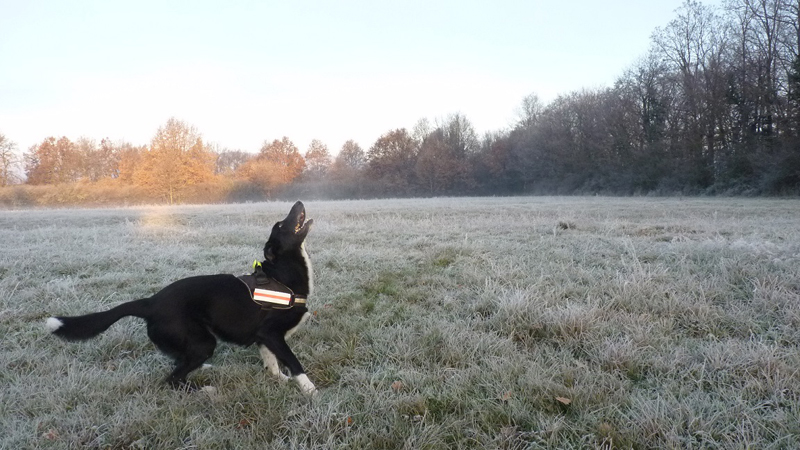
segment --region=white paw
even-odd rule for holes
[[[304,394],[308,396],[314,396],[317,392],[315,385],[310,381],[306,374],[301,374],[293,378],[298,384]]]
[[[218,397],[217,398],[218,391],[216,387],[212,386],[204,386],[200,388],[200,391],[203,392],[209,396],[212,400],[216,400]]]

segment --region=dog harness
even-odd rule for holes
[[[306,303],[306,297],[296,296],[291,289],[273,278],[267,276],[263,271],[260,263],[256,261],[254,264],[254,273],[247,275],[242,275],[238,277],[249,289],[252,300],[261,307],[262,310],[279,309],[289,309],[297,305]]]

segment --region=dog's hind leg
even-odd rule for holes
[[[186,378],[189,373],[201,367],[206,360],[212,356],[216,346],[216,338],[207,330],[198,326],[193,327],[174,327],[168,330],[164,330],[157,327],[148,327],[148,334],[150,338],[158,348],[168,355],[174,358],[177,365],[165,381],[174,388],[188,388],[193,391],[196,387],[186,382]]]
[[[216,340],[212,334],[208,333],[202,338],[191,342],[187,347],[184,354],[176,360],[176,366],[172,373],[167,378],[167,383],[174,387],[183,387],[187,385],[186,377],[191,372],[201,367],[206,360],[211,357],[216,346]],[[190,388],[194,387],[189,384]]]

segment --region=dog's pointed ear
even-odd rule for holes
[[[274,262],[275,256],[272,245],[271,246],[268,242],[264,248],[264,256],[266,260],[270,262]]]

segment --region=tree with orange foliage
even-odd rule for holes
[[[297,148],[288,137],[284,137],[280,140],[274,140],[270,143],[265,141],[258,155],[240,166],[237,171],[240,176],[259,186],[269,198],[276,188],[289,184],[301,174],[305,166],[305,161]]]
[[[211,180],[213,176],[215,162],[213,153],[207,150],[203,143],[201,136],[194,127],[174,118],[170,118],[164,126],[160,127],[152,140],[150,148],[143,152],[134,174],[134,181],[148,189],[153,194],[159,195],[172,204],[180,200],[187,187]]]
[[[75,144],[65,137],[58,139],[54,137],[48,137],[42,143],[32,147],[25,155],[25,168],[28,184],[46,184],[69,183],[78,181],[83,174],[82,159]]]
[[[116,177],[119,181],[125,184],[135,184],[135,178],[138,168],[142,161],[144,153],[148,150],[146,146],[134,146],[128,143],[122,143],[117,147],[116,151],[119,161],[117,168]]]

